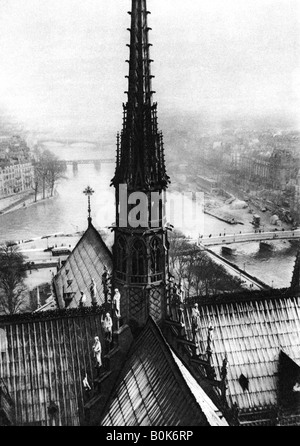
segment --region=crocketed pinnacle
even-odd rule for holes
[[[150,57],[150,51],[148,19],[149,12],[146,6],[146,0],[132,0],[131,20],[129,48],[130,49],[129,66],[128,85],[128,100],[123,106],[123,128],[121,134],[117,138],[117,159],[115,175],[111,183],[116,187],[120,184],[127,184],[129,190],[161,190],[166,188],[169,182],[169,178],[166,173],[162,132],[158,131],[157,116],[157,103],[153,102],[152,78],[150,65],[153,61]]]

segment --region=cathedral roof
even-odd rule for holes
[[[82,424],[84,417],[83,408],[85,401],[85,396],[82,381],[86,373],[91,386],[95,372],[92,347],[95,335],[99,337],[103,346],[104,343],[99,309],[87,308],[83,309],[72,309],[20,314],[0,317],[0,379],[4,384],[10,397],[14,404],[16,425],[65,425],[72,426]],[[51,407],[57,408],[51,416]]]
[[[138,338],[134,341],[113,392],[101,420],[101,426],[179,426],[195,426],[199,425],[226,426],[227,422],[222,416],[220,412],[183,364],[179,358],[167,343],[155,322],[150,318]]]
[[[227,355],[228,367],[228,384],[227,399],[231,407],[236,402],[242,413],[278,406],[278,373],[280,352],[284,350],[294,362],[299,364],[300,358],[300,298],[287,290],[272,290],[265,292],[250,293],[240,299],[236,299],[234,295],[208,299],[203,301],[199,300],[200,324],[199,338],[200,342],[200,352],[205,353],[207,346],[207,333],[211,323],[213,327],[212,362],[217,375],[216,379],[221,379],[221,371],[224,358]],[[186,325],[190,334],[192,332],[189,323],[191,315],[191,307],[186,311]]]
[[[95,281],[97,286],[97,300],[100,305],[104,302],[104,297],[102,283],[102,275],[106,266],[108,271],[111,272],[112,266],[112,255],[99,233],[90,222],[86,231],[81,238],[72,252],[67,259],[65,263],[53,279],[53,285],[59,308],[65,308],[64,296],[68,296],[72,297],[69,308],[79,307],[80,291],[83,291],[86,295],[87,299],[86,306],[91,305],[91,299],[89,290],[92,277]]]

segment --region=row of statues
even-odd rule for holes
[[[107,314],[101,316],[101,323],[103,331],[105,344],[106,344],[106,349],[109,351],[112,342],[113,326],[113,321],[111,316],[109,312],[105,313]],[[102,347],[101,342],[99,336],[94,336],[94,342],[92,346],[93,354],[94,361],[97,372],[97,376],[100,376],[101,370],[103,365],[102,358]],[[92,389],[90,385],[88,379],[86,372],[83,381],[83,386],[85,390],[89,393]]]
[[[112,337],[113,323],[110,313],[106,312],[105,317],[102,316],[101,320],[104,336],[105,341],[109,347],[112,341]],[[93,347],[92,348],[94,353],[95,363],[95,367],[99,369],[102,365],[102,349],[100,340],[98,336],[95,336],[94,341]]]
[[[112,336],[113,322],[110,313],[107,312],[104,318],[102,315],[101,322],[104,334],[104,338],[108,349],[112,341]],[[94,343],[92,347],[95,364],[95,367],[97,370],[98,377],[103,364],[102,359],[102,346],[100,341],[99,336],[94,336]],[[88,380],[87,374],[86,372],[83,381],[83,386],[86,391],[89,392],[92,390]]]
[[[189,326],[189,324],[185,310],[186,305],[185,298],[185,294],[181,282],[177,285],[173,279],[169,277],[169,293],[170,298],[169,303],[169,314],[171,318],[175,316],[176,320],[180,323],[182,329],[186,331],[189,327],[185,325],[187,322]],[[200,346],[201,338],[200,334],[201,324],[201,318],[198,305],[199,304],[195,303],[191,309],[191,316],[190,327],[191,331],[192,339],[196,346],[198,355],[201,351]],[[207,345],[206,352],[209,360],[212,353],[213,329],[212,324],[209,324],[207,339]]]
[[[107,299],[110,293],[111,277],[106,267],[104,267],[104,271],[102,275],[102,282],[104,297],[104,312],[101,317],[101,322],[104,338],[106,350],[105,354],[110,350],[113,337],[113,317],[115,317],[117,321],[121,318],[121,311],[120,307],[121,295],[118,288],[114,288],[114,293],[112,299]],[[95,336],[93,345],[92,346],[93,356],[98,377],[103,366],[102,355],[102,345],[99,336]],[[92,277],[89,289],[92,306],[98,305],[98,293],[96,281]],[[82,291],[80,291],[79,307],[83,308],[87,302],[87,295]],[[86,391],[90,391],[91,387],[88,380],[87,374],[84,375],[83,382],[83,386]],[[111,313],[107,311],[109,300],[111,305],[109,308],[111,308]]]
[[[116,317],[119,318],[121,317],[120,305],[120,301],[121,297],[119,290],[115,287],[112,302],[112,308],[114,312]],[[97,286],[95,281],[92,277],[92,279],[90,287],[90,293],[92,304],[92,305],[96,305],[98,303],[97,300]],[[87,301],[87,298],[86,294],[82,291],[80,291],[80,295],[79,306],[81,308],[85,306]]]
[[[170,278],[169,276],[170,290],[170,307],[175,307],[178,319],[178,320],[183,328],[185,325],[183,313],[184,313],[185,301],[185,294],[180,280],[178,285],[172,280],[173,276]],[[200,328],[200,315],[198,305],[199,304],[195,303],[192,308],[191,314],[192,328],[193,331],[198,331]]]

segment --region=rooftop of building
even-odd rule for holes
[[[0,375],[14,404],[16,421],[16,425],[79,425],[84,418],[83,409],[85,397],[82,381],[86,373],[91,384],[95,373],[92,349],[95,335],[99,337],[104,345],[101,321],[100,308],[91,308],[48,311],[13,315],[0,317]],[[52,403],[58,407],[55,416],[48,411]]]
[[[86,306],[91,305],[90,286],[93,278],[95,282],[97,291],[96,296],[97,302],[100,306],[104,302],[105,298],[102,285],[102,276],[106,267],[108,272],[111,273],[112,267],[112,255],[110,251],[99,233],[95,228],[91,222],[87,229],[69,256],[64,264],[59,270],[53,280],[54,291],[59,308],[65,308],[67,298],[69,308],[78,308],[82,290],[86,297]]]
[[[207,351],[209,326],[213,327],[211,364],[216,373],[216,380],[221,380],[223,362],[226,357],[228,370],[227,379],[228,386],[227,393],[227,402],[231,407],[236,402],[241,413],[248,413],[252,411],[265,411],[279,406],[278,393],[278,378],[280,353],[284,351],[293,362],[300,363],[300,294],[291,289],[271,290],[238,294],[238,293],[197,300],[199,310],[200,324],[196,343],[200,357],[206,357]],[[192,304],[185,308],[185,318],[186,336],[190,341],[193,337],[191,320],[192,314]]]
[[[198,426],[200,425],[223,426],[228,425],[227,421],[168,344],[160,330],[153,320],[149,318],[145,326],[137,338],[133,342],[117,382],[112,392],[111,397],[106,407],[100,424],[104,426]]]

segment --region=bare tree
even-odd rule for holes
[[[191,250],[191,246],[187,239],[182,232],[175,230],[170,233],[169,240],[170,243],[169,252],[170,267],[172,274],[176,275],[179,280],[182,280],[185,274],[186,263],[187,261],[186,257],[186,253]]]
[[[66,164],[58,159],[58,157],[48,150],[43,150],[43,151],[36,147],[34,155],[35,159],[34,164],[34,175],[33,188],[35,192],[35,202],[37,199],[37,195],[40,189],[42,190],[42,198],[45,199],[47,190],[48,190],[50,196],[53,196],[55,186],[57,182],[61,179],[65,178],[64,173],[66,170]]]
[[[19,252],[18,246],[11,242],[7,242],[0,247],[0,310],[6,314],[13,314],[19,312],[24,305],[27,293],[27,289],[24,283],[24,279],[26,278],[26,259],[24,255]]]
[[[241,290],[241,283],[240,279],[229,274],[224,267],[213,261],[207,253],[192,245],[186,237],[178,231],[174,231],[171,235],[170,240],[170,247],[169,254],[171,271],[177,280],[181,281],[187,297],[194,296],[207,296],[219,293],[231,291],[237,291]]]
[[[35,196],[34,201],[37,202],[38,197],[38,193],[39,193],[42,181],[41,173],[41,169],[39,163],[36,161],[33,162],[34,170],[34,174],[32,184],[32,188],[34,192]]]
[[[47,176],[46,180],[50,190],[50,196],[52,197],[54,192],[54,188],[56,184],[60,179],[64,179],[65,177],[66,166],[65,162],[60,161],[57,157],[50,152],[49,151],[47,162]]]

